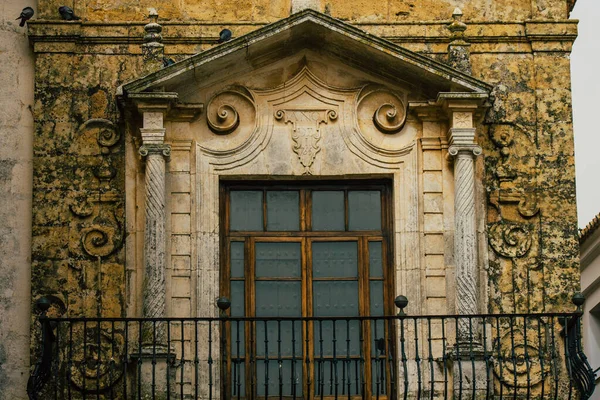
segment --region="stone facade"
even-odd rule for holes
[[[335,177],[384,176],[393,182],[395,292],[410,298],[409,314],[572,311],[569,300],[579,284],[569,66],[569,53],[576,34],[576,22],[567,19],[572,2],[562,0],[390,1],[382,4],[366,1],[233,1],[226,4],[191,0],[167,3],[75,0],[73,8],[83,21],[61,22],[56,11],[59,1],[40,1],[37,20],[29,22],[28,32],[35,56],[31,301],[45,295],[52,300],[54,316],[214,316],[219,280],[219,180],[232,176],[274,176],[290,179],[306,175]],[[164,69],[158,61],[145,62],[141,51],[149,7],[157,7],[165,54],[179,63]],[[217,46],[218,33],[225,26],[233,31],[234,41]],[[290,11],[313,9],[289,18]]]

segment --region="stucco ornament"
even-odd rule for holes
[[[92,168],[92,172],[99,182],[97,190],[76,196],[70,204],[70,210],[76,216],[86,220],[80,224],[81,245],[86,254],[95,258],[101,258],[108,257],[121,247],[123,236],[122,224],[115,212],[114,207],[120,203],[121,199],[120,195],[111,189],[111,180],[115,177],[117,172],[112,162],[111,149],[119,143],[121,137],[115,125],[109,120],[98,118],[93,118],[82,124],[79,129],[80,136],[90,133],[96,135],[96,142],[100,149],[100,162],[97,166]],[[92,221],[87,219],[93,216]]]
[[[298,156],[300,162],[304,169],[303,174],[308,175],[312,174],[311,167],[317,154],[321,149],[319,142],[321,138],[320,125],[329,123],[328,121],[337,119],[337,113],[335,110],[295,109],[288,109],[286,110],[277,110],[275,113],[275,119],[280,120],[286,123],[291,123],[293,127],[291,136],[294,143],[293,150]]]
[[[502,385],[512,388],[530,389],[541,382],[549,373],[552,364],[551,353],[546,349],[548,338],[546,324],[535,319],[525,319],[526,326],[523,322],[518,326],[493,327],[492,331],[498,329],[501,334],[495,340],[493,353],[498,356],[493,361],[493,370]]]
[[[124,342],[122,332],[111,331],[94,326],[87,328],[85,332],[79,326],[75,328],[81,330],[77,336],[87,335],[85,343],[77,343],[71,350],[69,372],[71,382],[78,390],[88,394],[101,393],[114,386],[121,378],[123,371],[122,362],[123,358]]]
[[[365,122],[370,118],[374,126],[381,132],[385,134],[393,134],[399,132],[403,127],[406,121],[407,111],[406,103],[400,96],[385,88],[372,85],[367,85],[361,92],[357,100],[357,114],[359,121],[359,125],[364,129]]]
[[[531,246],[532,242],[531,230],[527,225],[508,222],[503,221],[492,225],[489,231],[489,242],[494,251],[500,255],[508,258],[521,257],[527,254]]]
[[[241,117],[238,108],[249,105],[254,109],[254,104],[250,94],[245,88],[238,87],[226,90],[219,93],[212,97],[207,106],[207,123],[213,133],[220,134],[229,134],[236,130],[240,124]]]

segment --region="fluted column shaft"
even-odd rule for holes
[[[478,310],[477,259],[477,241],[474,184],[475,180],[474,155],[481,155],[481,148],[475,145],[466,146],[451,146],[448,151],[454,158],[455,194],[455,236],[454,241],[455,247],[456,283],[456,303],[458,314],[463,315],[477,314]],[[478,328],[473,320],[470,324],[467,319],[459,321],[457,336],[458,342],[471,342],[478,337]]]
[[[166,283],[165,279],[166,251],[165,232],[166,228],[165,205],[165,159],[170,153],[170,146],[162,144],[154,144],[140,146],[140,154],[146,158],[145,181],[145,220],[144,243],[144,269],[143,306],[143,316],[147,318],[164,318],[166,314]],[[157,324],[155,329],[151,326],[147,326],[143,336],[146,341],[164,342],[166,338],[163,324]]]

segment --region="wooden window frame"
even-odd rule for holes
[[[222,211],[220,221],[220,292],[222,296],[230,297],[230,281],[244,281],[244,314],[249,317],[255,316],[256,299],[255,282],[265,279],[255,277],[255,244],[262,242],[295,242],[301,245],[301,273],[299,278],[282,278],[270,279],[279,281],[292,280],[301,282],[301,302],[302,316],[311,317],[313,313],[312,243],[327,241],[352,241],[357,243],[358,259],[358,268],[359,316],[370,316],[370,281],[383,281],[383,301],[384,315],[390,315],[395,311],[392,300],[395,283],[393,268],[393,230],[392,183],[390,179],[373,180],[354,179],[338,181],[317,180],[311,181],[222,181],[220,187],[220,207]],[[236,190],[262,191],[263,231],[230,231],[230,192]],[[349,217],[348,192],[354,190],[377,190],[381,192],[381,230],[348,231]],[[344,191],[344,231],[312,231],[312,192],[318,190]],[[290,190],[299,192],[299,211],[300,222],[298,231],[267,231],[267,191],[281,191]],[[302,324],[301,331],[303,336],[309,334],[309,339],[306,346],[303,342],[298,360],[303,371],[302,394],[299,398],[334,398],[328,395],[316,396],[314,385],[308,393],[306,377],[310,374],[311,380],[315,378],[315,365],[312,361],[316,356],[314,352],[314,330],[311,322]],[[256,372],[250,372],[249,355],[256,357],[256,351],[251,348],[251,341],[255,331],[254,322],[244,323],[245,357],[245,381],[246,398],[258,398],[256,393],[249,393],[251,386],[251,378]],[[244,278],[231,278],[230,269],[230,247],[232,242],[242,242],[244,246]],[[382,278],[370,277],[369,242],[382,242]],[[364,359],[365,376],[372,378],[371,363],[372,365],[371,340],[366,340],[361,349]],[[390,371],[386,366],[386,395],[380,395],[379,398],[386,399],[390,392]],[[371,323],[362,323],[362,335],[366,338],[371,337]],[[365,396],[371,397],[372,391],[370,379],[364,386]],[[308,371],[304,359],[307,349],[310,361],[310,371]],[[227,335],[227,353],[231,354],[231,336]],[[227,377],[231,377],[231,363],[229,359],[227,366]],[[392,350],[386,342],[386,354]],[[319,280],[338,280],[335,278],[319,278]],[[384,324],[388,336],[388,324]]]

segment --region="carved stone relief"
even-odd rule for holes
[[[290,150],[297,155],[301,166],[300,174],[312,174],[317,155],[327,141],[322,141],[324,125],[328,125],[327,131],[342,138],[348,150],[369,163],[378,167],[396,168],[402,157],[411,151],[417,131],[414,126],[407,128],[407,95],[379,85],[369,84],[360,87],[344,88],[333,87],[321,81],[305,66],[301,71],[283,85],[272,89],[233,87],[217,93],[208,103],[206,120],[207,128],[200,132],[199,147],[209,157],[210,163],[218,170],[232,169],[249,163],[265,150],[271,141],[274,127],[278,120],[292,125]],[[228,134],[228,140],[221,140],[218,136]]]
[[[493,364],[494,372],[501,384],[510,388],[530,388],[540,383],[550,370],[552,365],[551,352],[547,348],[548,333],[546,324],[534,319],[528,319],[526,327],[519,323],[500,328],[496,327],[501,336],[494,338],[494,346],[493,353],[498,355],[498,359],[494,359]],[[546,358],[534,357],[530,355],[544,355]],[[509,362],[505,360],[516,360],[516,362]]]
[[[97,189],[87,193],[78,195],[73,198],[70,205],[71,212],[82,220],[80,227],[81,238],[80,242],[85,254],[94,258],[101,258],[109,256],[122,245],[123,233],[122,223],[115,213],[116,205],[122,201],[121,195],[110,188],[110,182],[115,176],[117,171],[113,165],[110,149],[118,143],[120,136],[114,124],[110,121],[102,119],[90,119],[80,127],[80,132],[95,130],[97,143],[100,147],[100,162],[92,171],[99,183]]]
[[[497,258],[490,263],[490,280],[497,282],[494,286],[497,292],[493,295],[492,303],[497,312],[540,312],[544,310],[544,270],[540,262],[539,229],[537,221],[540,216],[537,195],[527,175],[521,171],[530,171],[535,169],[534,159],[528,154],[530,150],[514,144],[526,141],[534,145],[527,128],[514,123],[500,123],[490,126],[489,133],[490,140],[500,156],[494,159],[495,164],[490,173],[494,179],[488,189],[489,203],[488,239],[490,247]]]
[[[83,393],[90,394],[99,394],[106,391],[120,381],[123,373],[122,361],[124,360],[124,339],[123,332],[119,330],[113,330],[96,326],[87,326],[84,333],[83,326],[76,326],[73,333],[73,337],[82,337],[86,334],[86,339],[74,345],[70,352],[69,376],[73,386]]]
[[[405,124],[407,115],[407,110],[406,101],[396,94],[382,87],[372,86],[368,86],[363,89],[359,95],[357,103],[357,114],[360,127],[362,131],[372,129],[373,124],[380,132],[387,134],[393,134],[399,132]]]
[[[291,123],[293,127],[291,137],[294,142],[293,151],[297,154],[301,164],[304,169],[303,174],[312,175],[311,167],[318,152],[321,150],[319,142],[321,138],[320,126],[322,123],[327,124],[329,120],[333,120],[337,119],[337,113],[335,110],[297,109],[282,109],[275,111],[275,119],[280,120],[285,123]]]
[[[256,106],[251,92],[244,87],[233,87],[217,93],[210,100],[206,108],[206,124],[209,130],[200,130],[201,137],[199,141],[202,151],[216,159],[229,159],[246,152],[256,143]],[[222,135],[227,135],[227,139],[223,140]]]

